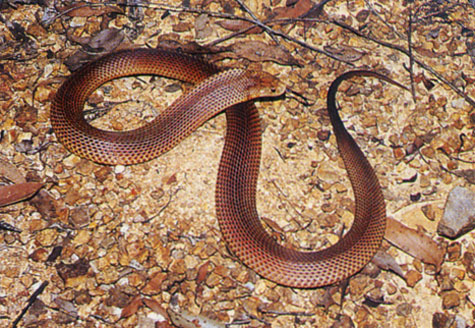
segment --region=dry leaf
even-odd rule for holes
[[[177,177],[175,172],[174,175],[173,173],[170,177],[169,176],[166,180],[165,184],[168,185],[173,184],[177,182]]]
[[[62,214],[62,210],[57,200],[50,195],[48,191],[44,190],[40,190],[35,197],[31,200],[31,204],[36,207],[37,211],[41,214],[44,219],[49,218],[58,217]]]
[[[26,182],[26,180],[24,176],[20,170],[14,165],[8,162],[1,160],[0,161],[0,176],[5,179],[17,184]]]
[[[207,261],[199,267],[197,276],[196,281],[196,282],[198,285],[205,281],[208,273],[208,268],[210,264],[210,261]]]
[[[143,302],[141,297],[142,296],[138,295],[125,307],[122,310],[121,314],[121,318],[125,318],[130,316],[136,313],[139,309],[139,308],[143,306]]]
[[[388,218],[385,239],[395,246],[425,263],[435,265],[438,272],[439,270],[444,258],[445,252],[437,243],[425,234],[420,231],[410,228],[391,218]]]
[[[43,185],[42,183],[34,182],[24,182],[26,183],[21,183],[10,185],[0,187],[0,206],[4,206],[18,202],[26,199],[34,195]]]
[[[82,50],[77,51],[66,59],[64,63],[71,72],[76,70],[86,63],[92,60],[96,57],[111,52],[120,46],[124,39],[124,35],[121,30],[110,28],[102,30],[92,37],[85,37],[75,36],[74,33],[68,33],[68,38],[72,41],[80,44],[85,48],[89,50],[89,53]],[[90,52],[97,52],[99,55],[91,55]]]
[[[239,20],[224,20],[222,21],[218,21],[216,24],[227,30],[235,32],[243,30],[251,27],[255,24],[245,21]],[[263,30],[262,29],[257,27],[255,27],[246,32],[248,34],[252,34],[259,33]]]
[[[261,219],[271,230],[270,232],[272,236],[278,240],[284,240],[285,236],[285,231],[274,221],[273,220],[266,217],[261,217]]]
[[[66,7],[61,8],[60,12],[65,14],[71,17],[86,17],[99,16],[111,13],[124,13],[120,8],[113,6],[102,6],[98,7],[89,5],[85,3],[80,2],[76,2],[69,6],[64,6]]]
[[[397,263],[392,256],[387,253],[382,251],[378,251],[373,258],[372,262],[378,266],[380,268],[384,270],[389,270],[395,273],[401,277],[401,278],[405,279],[404,273],[401,268]]]
[[[311,0],[301,0],[297,2],[294,1],[289,4],[286,4],[286,6],[277,8],[272,11],[270,15],[262,20],[264,22],[271,20],[284,19],[291,19],[301,17],[315,17],[316,14],[313,12],[314,8]],[[255,24],[246,21],[238,20],[225,20],[217,22],[218,25],[227,30],[235,32],[250,28]],[[252,34],[261,33],[262,29],[258,27],[254,27],[246,32],[246,34]],[[316,12],[320,12],[317,8]]]
[[[161,315],[162,316],[168,321],[170,320],[168,314],[163,306],[157,301],[153,299],[149,298],[144,298],[143,301],[147,307],[148,307],[156,313]]]
[[[270,18],[279,19],[289,19],[296,18],[308,15],[306,14],[313,9],[313,4],[311,0],[301,0],[296,3],[292,3],[292,5],[283,7],[277,8],[273,11],[274,15]]]
[[[84,259],[79,259],[75,262],[70,264],[66,264],[62,262],[57,264],[56,267],[58,274],[63,280],[65,282],[69,279],[84,276],[86,275],[90,267],[90,265],[88,261]]]
[[[338,58],[347,62],[354,62],[360,60],[365,54],[366,56],[366,52],[357,50],[355,48],[341,45],[336,47],[332,46],[325,46],[324,49],[325,50],[330,53],[337,58]]]
[[[22,128],[24,128],[28,126],[31,126],[37,122],[38,113],[38,109],[35,107],[27,105],[23,105],[25,106],[20,106],[16,108],[15,115],[15,121],[18,126]]]
[[[109,52],[115,49],[123,42],[124,36],[121,30],[113,28],[109,28],[102,30],[91,38],[87,44],[87,46],[93,49],[100,50],[105,52]]]
[[[421,47],[414,47],[413,49],[420,55],[424,57],[433,58],[441,56],[443,56],[446,54],[441,54],[435,53],[432,49],[428,49]]]
[[[213,328],[222,328],[226,327],[226,325],[217,321],[208,318],[202,315],[195,315],[185,310],[172,310],[170,307],[169,311],[169,315],[171,320],[177,327],[188,328],[198,328],[202,327]]]
[[[249,60],[258,62],[263,61],[272,61],[284,65],[299,65],[296,59],[293,58],[289,52],[277,46],[272,46],[266,43],[259,41],[247,41],[243,42],[236,42],[227,49],[232,51],[234,56],[241,58],[245,58]]]

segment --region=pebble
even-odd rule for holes
[[[454,239],[472,230],[475,226],[475,193],[465,188],[456,186],[450,193],[448,197],[442,219],[439,223],[437,230],[440,235]]]
[[[455,320],[455,328],[463,328],[468,327],[467,323],[465,319],[466,318],[461,317],[460,315],[456,315]]]
[[[410,315],[412,311],[412,307],[411,304],[407,303],[400,303],[396,308],[396,313],[401,316],[406,316]]]
[[[461,109],[462,109],[465,103],[465,100],[463,98],[459,98],[454,100],[451,102],[451,104],[454,108]]]
[[[116,165],[114,169],[114,173],[117,174],[122,174],[125,170],[125,166],[123,165]]]
[[[449,262],[453,262],[457,261],[460,258],[461,254],[461,245],[458,243],[453,243],[447,246],[447,261]]]
[[[422,279],[422,276],[420,272],[414,270],[410,270],[406,275],[406,282],[409,287],[413,287],[417,284],[416,283]]]
[[[448,309],[456,307],[460,305],[460,298],[457,292],[455,291],[447,291],[442,297],[442,305],[444,309]]]
[[[433,315],[432,320],[432,327],[435,328],[449,328],[453,320],[450,317],[443,313],[437,312]]]

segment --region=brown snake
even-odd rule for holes
[[[340,152],[353,188],[355,199],[355,218],[351,228],[338,243],[321,251],[303,252],[283,247],[264,230],[256,210],[256,189],[261,155],[261,129],[259,115],[251,99],[281,95],[285,89],[276,78],[262,72],[254,73],[240,69],[220,70],[213,65],[187,55],[161,50],[137,49],[117,52],[89,64],[72,74],[56,93],[51,110],[51,122],[57,137],[66,148],[78,155],[99,163],[112,164],[130,164],[148,161],[171,149],[210,118],[225,110],[227,122],[227,131],[218,173],[216,191],[216,211],[221,230],[229,248],[242,262],[265,278],[286,286],[308,288],[326,285],[339,281],[356,273],[370,261],[379,247],[385,232],[386,218],[384,199],[376,175],[360,149],[345,128],[339,116],[335,103],[335,97],[338,86],[343,80],[356,75],[366,75],[375,76],[402,87],[397,83],[382,75],[367,71],[355,71],[344,74],[335,80],[330,87],[327,101],[329,114]],[[137,129],[124,132],[103,131],[88,124],[83,117],[83,107],[90,94],[102,84],[115,78],[140,74],[160,75],[196,84],[195,88],[177,99],[170,107],[151,122]]]

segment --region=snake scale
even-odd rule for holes
[[[357,75],[374,76],[395,84],[399,84],[380,74],[368,71],[352,71],[338,77],[330,87],[327,99],[328,112],[341,156],[344,162],[355,196],[355,217],[351,229],[335,244],[320,251],[304,252],[284,247],[266,232],[260,221],[256,208],[256,190],[261,154],[261,128],[259,116],[253,100],[257,98],[279,96],[285,91],[283,84],[273,76],[262,72],[252,72],[240,69],[221,70],[215,66],[195,57],[171,51],[152,49],[135,49],[115,52],[86,65],[71,75],[61,86],[53,99],[50,116],[53,129],[60,142],[71,152],[95,162],[107,164],[133,164],[150,160],[171,149],[209,119],[221,112],[226,113],[227,130],[216,183],[216,212],[221,231],[230,250],[246,265],[262,276],[279,284],[292,287],[311,288],[332,284],[356,273],[369,262],[379,248],[385,232],[386,220],[385,203],[379,183],[373,169],[356,143],[345,128],[339,116],[335,101],[338,86],[344,80]],[[194,88],[180,97],[169,107],[152,121],[137,129],[123,132],[105,131],[93,127],[86,122],[83,116],[83,107],[90,94],[102,84],[116,78],[143,74],[164,76],[195,84]]]

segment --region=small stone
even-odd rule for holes
[[[413,263],[414,267],[418,272],[422,272],[422,263],[419,259],[415,258],[417,259],[414,259]]]
[[[465,102],[466,101],[462,98],[460,98],[453,100],[451,103],[452,107],[459,109],[463,109]]]
[[[456,277],[458,280],[462,281],[464,279],[465,275],[465,270],[457,268],[453,268],[452,271],[452,275]]]
[[[444,309],[448,309],[456,307],[460,305],[460,297],[456,291],[448,291],[442,295],[442,305]]]
[[[70,155],[63,160],[63,164],[66,169],[72,169],[78,165],[78,164],[81,160],[81,158],[75,155]]]
[[[255,285],[255,290],[256,294],[260,295],[265,293],[265,290],[269,288],[266,284],[266,281],[264,280],[258,280]]]
[[[111,126],[112,124],[112,129],[116,131],[120,131],[124,130],[125,127],[124,126],[121,122],[116,121],[112,121]]]
[[[323,212],[328,213],[333,212],[335,210],[336,206],[335,202],[331,203],[328,203],[322,204],[321,208]]]
[[[134,272],[128,276],[128,282],[130,286],[135,287],[140,287],[144,285],[146,281],[146,275],[140,272]]]
[[[116,167],[115,165],[114,172],[116,174],[122,174],[125,170],[125,166],[123,165],[117,165]]]
[[[101,166],[100,168],[94,171],[94,174],[96,178],[96,180],[102,183],[106,180],[112,170],[111,167],[107,166]],[[125,170],[125,167],[124,168]]]
[[[439,223],[437,230],[439,234],[454,239],[472,230],[475,226],[475,193],[470,190],[460,187],[455,187],[450,193],[447,199],[442,219]]]
[[[368,285],[368,282],[366,277],[362,275],[358,275],[351,279],[350,280],[348,290],[348,291],[352,296],[359,297],[363,296]]]
[[[454,161],[449,161],[447,164],[447,169],[451,171],[457,169],[458,167],[458,163]]]
[[[460,258],[461,254],[461,245],[458,243],[453,243],[447,246],[447,261],[451,262],[455,262],[456,261]]]
[[[195,29],[199,31],[199,30],[203,30],[209,22],[209,19],[208,15],[203,14],[199,16],[198,16],[195,21]]]
[[[149,295],[154,295],[158,293],[162,290],[162,285],[165,280],[166,280],[167,276],[167,274],[162,272],[157,272],[153,277],[147,284],[142,291],[144,294]]]
[[[400,316],[404,316],[406,317],[410,315],[412,311],[412,307],[411,304],[405,302],[400,304],[396,307],[396,313]]]
[[[366,322],[367,322],[368,318],[370,315],[369,310],[365,307],[361,306],[357,311],[355,317],[355,321],[359,324]]]
[[[465,252],[462,259],[462,263],[464,266],[466,271],[473,280],[475,277],[475,254],[467,251],[468,252]]]
[[[422,277],[421,273],[415,270],[411,270],[407,272],[406,277],[406,282],[409,287],[414,287],[418,281],[419,281],[423,278]]]
[[[362,10],[358,12],[356,16],[357,21],[361,23],[365,22],[370,14],[370,11],[368,10]]]
[[[418,150],[417,146],[413,143],[409,144],[409,145],[405,147],[405,150],[408,155],[412,155],[414,153]]]
[[[88,290],[79,290],[81,291],[76,291],[75,296],[75,301],[78,305],[89,304],[91,301],[91,297],[87,291]]]
[[[434,221],[435,219],[435,210],[433,205],[424,205],[421,209],[424,214],[430,221]]]
[[[64,172],[64,165],[63,167],[62,163],[57,163],[59,164],[56,164],[53,170],[54,173],[56,174],[60,174]]]
[[[58,233],[56,229],[44,229],[46,230],[39,231],[36,236],[36,240],[40,245],[45,246],[51,246],[54,242],[56,239],[58,235]]]
[[[421,149],[422,156],[423,155],[429,158],[434,158],[436,153],[434,149],[432,147],[428,146]]]
[[[117,270],[116,267],[110,266],[104,268],[98,272],[95,278],[97,283],[100,284],[107,284],[105,285],[116,283],[120,276],[120,274]]]
[[[18,126],[22,128],[25,128],[28,124],[31,125],[35,124],[37,121],[38,112],[37,108],[30,106],[22,106],[16,109],[15,117],[15,121]]]
[[[60,309],[71,316],[72,317],[77,317],[78,313],[76,306],[71,302],[63,299],[61,297],[57,297],[54,301],[55,304],[59,306]]]
[[[401,147],[396,147],[398,148],[393,148],[393,154],[396,160],[400,160],[404,158],[405,154],[404,148],[403,150]]]
[[[203,14],[198,17],[195,21],[195,28],[196,36],[195,34],[196,39],[203,39],[210,36],[213,32],[213,29],[208,25],[209,21],[209,17],[207,15]]]
[[[191,30],[192,26],[190,23],[180,22],[172,26],[174,32],[183,32]]]
[[[435,328],[449,328],[453,320],[451,320],[451,318],[445,314],[443,313],[437,312],[433,315],[432,322],[432,327]]]
[[[452,280],[451,280],[449,275],[445,274],[437,277],[437,279],[439,286],[440,291],[449,291],[454,289]]]
[[[88,261],[83,259],[81,259],[72,264],[68,264],[60,263],[56,266],[56,268],[60,277],[66,282],[68,279],[80,277],[86,275],[88,271],[90,266]]]
[[[462,316],[458,315],[456,315],[455,318],[455,328],[465,328],[469,326],[466,321]]]
[[[75,188],[71,188],[66,194],[64,198],[64,200],[67,204],[72,206],[77,204],[83,201],[86,197],[78,191],[79,190]]]
[[[16,240],[15,236],[11,234],[7,234],[4,238],[4,242],[9,245],[14,243]]]
[[[71,222],[74,227],[79,228],[89,224],[90,220],[90,218],[88,212],[87,207],[83,206],[80,206],[75,208],[70,211],[69,221]]]
[[[220,282],[223,278],[222,277],[218,275],[213,272],[207,277],[206,281],[206,285],[211,288],[218,286]]]
[[[355,326],[355,325],[350,317],[346,315],[340,315],[332,325],[331,328],[354,328]]]
[[[319,130],[317,134],[317,138],[322,141],[325,141],[329,139],[330,135],[330,131],[326,130]]]
[[[34,261],[39,262],[45,262],[48,256],[48,252],[49,253],[45,248],[40,248],[36,250],[28,257],[30,258]]]
[[[397,292],[397,288],[396,286],[392,284],[388,284],[386,288],[386,290],[389,295],[393,295]]]
[[[471,288],[467,294],[467,299],[473,304],[475,304],[475,289],[473,288]]]
[[[77,234],[73,240],[74,244],[79,245],[85,245],[89,242],[91,238],[91,234],[90,231],[86,230],[79,230],[78,234]]]
[[[105,299],[105,304],[108,306],[115,306],[120,308],[124,308],[129,302],[131,298],[120,286],[115,286],[109,290],[109,297]]]

